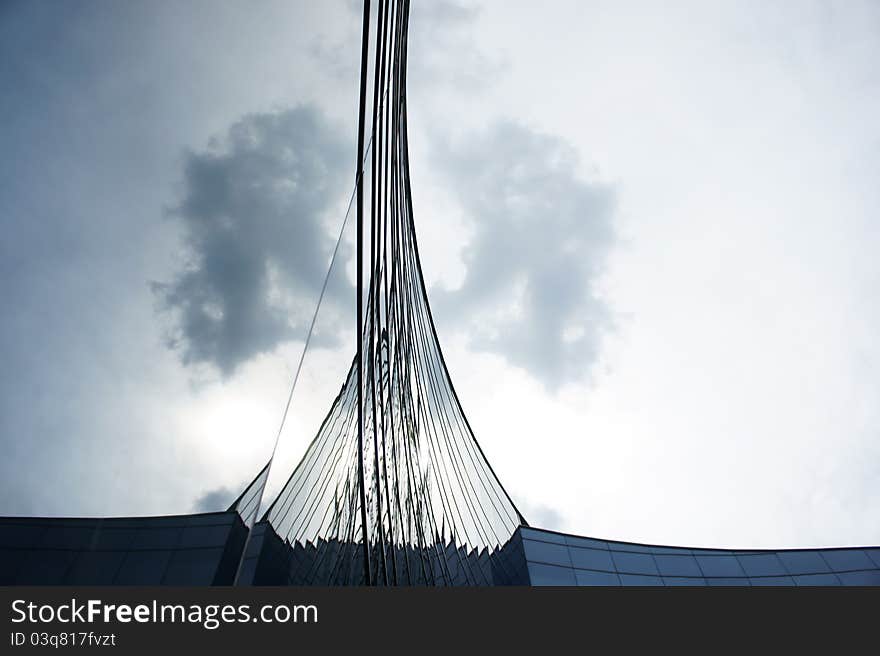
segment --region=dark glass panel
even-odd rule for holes
[[[39,544],[41,548],[56,549],[63,549],[76,550],[87,549],[91,547],[94,534],[94,526],[60,526],[50,526],[43,536]]]
[[[129,549],[134,542],[138,530],[129,528],[109,528],[101,527],[96,532],[94,539],[94,548],[97,550],[120,550],[125,551]]]
[[[584,570],[575,570],[576,581],[578,586],[620,586],[620,581],[617,574],[609,572],[603,572]]]
[[[615,567],[612,561],[610,553],[602,550],[574,547],[570,547],[569,552],[572,565],[576,568],[597,570],[614,571]]]
[[[161,551],[131,551],[127,553],[122,565],[115,578],[114,583],[118,585],[160,585],[172,551],[165,550]]]
[[[179,545],[180,540],[183,528],[163,528],[145,528],[138,530],[130,549],[135,550],[173,549]]]
[[[571,546],[596,549],[607,550],[608,546],[606,541],[598,540],[592,538],[588,538],[572,536],[565,536],[565,540],[568,545]]]
[[[211,549],[189,549],[176,551],[172,556],[162,582],[166,585],[195,585],[204,586],[212,583],[223,553],[223,548],[213,548]]]
[[[755,555],[741,555],[737,557],[741,566],[747,575],[751,577],[772,576],[783,576],[788,573],[781,562],[775,554],[770,553]]]
[[[205,547],[214,547],[224,545],[229,535],[230,529],[230,525],[221,525],[217,526],[201,526],[191,527],[184,529],[179,546],[182,548]]]
[[[142,517],[112,518],[103,520],[104,526],[108,528],[131,528],[135,529],[156,528],[181,528],[187,525],[191,516],[170,516],[168,517]]]
[[[680,577],[701,577],[702,573],[694,557],[685,555],[669,555],[659,554],[654,556],[658,568],[661,574],[665,576]]]
[[[816,551],[782,551],[777,553],[778,557],[783,563],[789,574],[795,575],[821,573],[829,572],[830,569],[820,554]]]
[[[16,580],[16,585],[58,585],[63,584],[66,575],[78,552],[63,550],[47,550],[43,551],[31,551],[20,566]]]
[[[523,538],[565,545],[566,541],[565,536],[562,535],[527,527],[522,527],[520,530]]]
[[[27,555],[27,552],[23,550],[0,550],[0,585],[9,586],[14,584],[21,564]]]
[[[658,576],[636,575],[630,574],[620,574],[621,584],[625,586],[664,586],[662,579]]]
[[[646,554],[651,553],[652,547],[648,545],[634,544],[622,542],[615,542],[609,541],[608,546],[610,550],[620,552],[626,552]]]
[[[44,525],[26,524],[22,522],[4,522],[0,527],[0,547],[11,548],[29,548],[35,546],[42,537],[48,527]]]
[[[212,513],[188,516],[186,526],[217,525],[228,525],[234,523],[237,517],[237,513],[233,511],[230,512]]]
[[[795,581],[798,586],[836,586],[841,585],[837,575],[829,573],[827,574],[819,574],[796,576],[794,577]]]
[[[657,575],[659,574],[652,555],[648,554],[611,551],[618,572],[623,572],[635,574],[648,574]]]
[[[737,560],[735,556],[718,555],[720,556],[697,556],[697,561],[704,575],[708,577],[718,577],[723,578],[730,577],[745,576],[745,573]]]
[[[691,577],[687,578],[683,577],[663,577],[664,584],[667,586],[697,586],[702,587],[706,585],[705,579],[701,578]]]
[[[874,568],[874,564],[862,550],[840,550],[835,549],[823,551],[822,555],[833,571],[846,571],[870,569]]]
[[[838,573],[838,576],[842,584],[848,586],[880,586],[880,570],[868,570],[863,571]]]
[[[570,567],[571,565],[568,549],[565,545],[555,544],[530,540],[526,539],[523,544],[527,560],[552,564],[556,564]]]
[[[574,574],[574,570],[568,567],[563,567],[538,563],[529,563],[528,568],[532,586],[573,586],[577,585]]]
[[[76,560],[67,577],[67,584],[90,585],[109,585],[113,583],[114,578],[126,555],[126,552],[100,551],[81,552]]]

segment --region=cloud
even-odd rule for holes
[[[413,3],[410,9],[408,52],[408,89],[420,92],[465,92],[471,95],[485,90],[500,74],[508,69],[508,63],[495,53],[487,53],[480,45],[477,22],[481,12],[481,8],[453,0],[433,0],[425,3]],[[308,52],[321,69],[337,80],[344,80],[350,85],[356,85],[360,59],[360,50],[362,3],[350,0],[345,5],[356,20],[350,23],[346,34],[329,39],[324,35],[317,35],[309,45]],[[375,46],[376,37],[375,30],[371,34],[371,48]],[[377,9],[375,3],[372,10],[375,22]],[[372,57],[369,62],[371,76],[373,63]]]
[[[562,531],[566,523],[564,516],[558,509],[545,504],[539,503],[533,504],[527,501],[519,500],[518,505],[519,509],[523,514],[529,525],[534,527]]]
[[[211,490],[208,490],[201,494],[193,503],[193,512],[210,512],[225,511],[241,492],[227,486],[222,486]],[[246,484],[241,485],[242,489]]]
[[[408,64],[411,72],[408,76],[408,86],[435,88],[441,85],[448,85],[458,92],[465,91],[469,93],[481,92],[507,68],[507,63],[495,54],[490,55],[480,47],[475,28],[481,9],[451,0],[441,0],[424,3],[414,3],[411,10]]]
[[[230,127],[224,139],[212,142],[206,151],[186,154],[181,200],[169,213],[182,224],[187,255],[185,263],[171,282],[152,284],[161,308],[174,316],[168,336],[168,345],[178,351],[184,364],[211,363],[226,377],[255,355],[271,351],[282,342],[304,337],[336,237],[325,225],[326,221],[336,229],[340,217],[336,212],[352,177],[351,152],[345,132],[329,124],[315,107],[302,106],[284,111],[247,115]],[[331,313],[354,294],[345,275],[332,276],[323,308]],[[331,328],[315,334],[316,343],[334,344],[338,336]],[[350,253],[342,244],[340,269]]]
[[[597,357],[602,334],[611,326],[611,312],[597,290],[608,252],[614,240],[613,220],[614,194],[608,185],[581,180],[576,174],[578,155],[575,149],[561,138],[538,133],[514,122],[499,121],[481,134],[473,134],[456,144],[443,143],[436,146],[434,160],[462,210],[474,236],[462,252],[466,273],[460,288],[434,290],[433,299],[450,316],[461,317],[457,327],[467,332],[472,348],[497,354],[540,379],[549,389],[586,378]]]

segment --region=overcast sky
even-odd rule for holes
[[[409,104],[414,206],[428,288],[452,377],[481,446],[521,510],[534,525],[605,538],[702,546],[776,547],[880,544],[880,122],[880,6],[870,2],[642,2],[413,0]],[[165,514],[221,509],[268,458],[303,337],[353,185],[360,19],[358,2],[72,2],[28,0],[0,3],[0,447],[0,514],[63,515]],[[280,446],[273,490],[300,457],[341,384],[353,351],[353,231],[348,231]]]

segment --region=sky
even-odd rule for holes
[[[871,2],[642,2],[414,0],[410,20],[409,109],[414,208],[429,295],[451,375],[480,445],[523,514],[533,525],[609,539],[698,546],[779,547],[880,544],[880,219],[880,7]],[[0,514],[66,516],[169,514],[222,509],[268,459],[317,295],[346,209],[354,174],[360,17],[358,2],[143,2],[15,0],[0,4],[0,132],[0,447]],[[269,491],[277,489],[305,449],[341,384],[354,348],[353,225],[348,225],[280,445]]]

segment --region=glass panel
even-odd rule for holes
[[[819,553],[815,551],[785,551],[776,553],[790,574],[798,575],[829,572],[830,570],[828,566]]]
[[[94,526],[81,526],[77,527],[67,526],[51,526],[43,535],[40,546],[44,548],[61,549],[86,549],[91,546],[94,530]]]
[[[10,586],[14,584],[21,564],[25,559],[27,552],[23,550],[0,550],[0,585],[6,586]]]
[[[582,547],[607,550],[608,548],[607,542],[590,538],[579,537],[575,536],[565,536],[566,543],[570,546]]]
[[[745,576],[745,573],[737,560],[735,556],[729,556],[721,555],[719,556],[696,556],[698,563],[704,575],[708,577],[728,577]]]
[[[161,581],[171,553],[170,551],[130,551],[126,555],[122,565],[114,580],[115,585],[158,585]]]
[[[880,549],[868,549],[864,550],[866,554],[873,562],[876,567],[880,569]]]
[[[179,546],[183,548],[198,547],[207,547],[220,546],[224,545],[231,529],[228,524],[218,526],[205,526],[185,528]]]
[[[868,558],[862,550],[826,550],[821,554],[833,571],[843,571],[872,569],[875,565]]]
[[[608,544],[610,550],[621,552],[643,553],[644,554],[651,553],[652,548],[650,545],[634,544],[622,542],[613,542],[609,541]]]
[[[225,512],[209,513],[189,516],[187,522],[187,526],[216,525],[226,525],[231,524],[238,514],[234,510]]]
[[[114,578],[125,556],[125,552],[101,551],[85,552],[80,553],[67,578],[67,584],[92,585],[111,585]]]
[[[613,572],[615,568],[609,552],[600,550],[574,547],[570,547],[569,550],[572,565],[577,568],[609,571]]]
[[[163,516],[153,517],[133,518],[126,521],[131,523],[138,528],[167,528],[182,527],[186,525],[190,522],[191,516],[187,515],[180,515],[178,516]]]
[[[702,573],[698,566],[696,559],[692,556],[659,555],[654,556],[658,569],[663,576],[682,577],[701,577]]]
[[[664,584],[667,586],[706,586],[705,579],[692,577],[691,578],[677,577],[663,577]]]
[[[46,531],[48,527],[39,525],[31,525],[16,523],[4,523],[0,528],[0,547],[23,548],[30,548],[36,545]]]
[[[571,568],[562,567],[537,563],[529,563],[528,568],[532,586],[575,586],[576,582],[574,572]]]
[[[835,574],[816,574],[812,575],[794,576],[795,581],[798,586],[835,586],[840,585],[840,581]]]
[[[529,540],[524,540],[523,544],[527,560],[562,565],[570,567],[571,563],[567,546]]]
[[[618,575],[614,573],[583,570],[575,570],[577,585],[582,586],[619,586],[620,582]]]
[[[848,572],[837,574],[843,585],[852,586],[880,586],[880,570],[867,570],[869,571],[852,572]]]
[[[523,538],[548,542],[559,544],[566,544],[565,536],[562,535],[527,527],[522,527],[520,530]]]
[[[223,553],[223,548],[213,549],[193,549],[177,551],[173,554],[162,582],[166,585],[195,585],[206,586],[212,583]]]
[[[138,530],[130,549],[172,549],[178,546],[180,541],[183,529],[179,528],[147,528]]]
[[[781,562],[774,553],[769,554],[751,555],[741,555],[737,557],[745,573],[751,577],[770,576],[783,576],[788,573]]]
[[[658,576],[633,575],[631,574],[620,574],[621,584],[625,586],[664,586],[662,579]]]
[[[134,541],[137,531],[133,529],[105,528],[100,528],[96,531],[94,548],[98,550],[118,550],[127,551],[131,546]]]
[[[649,554],[632,553],[624,552],[611,552],[618,572],[623,572],[635,574],[648,574],[659,575],[653,556]]]
[[[16,580],[16,585],[60,585],[64,583],[65,577],[78,552],[63,550],[49,550],[47,551],[34,551],[30,552],[20,567]]]

